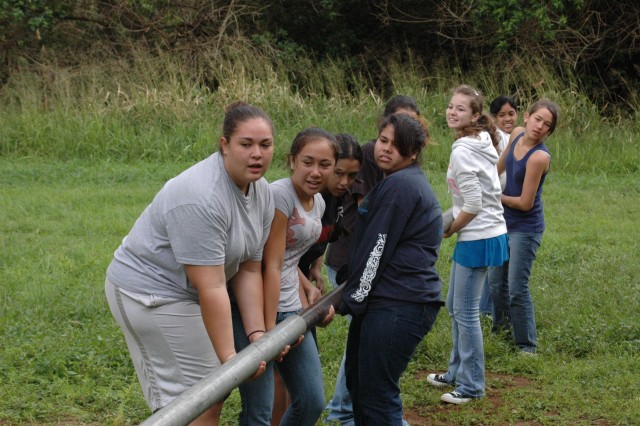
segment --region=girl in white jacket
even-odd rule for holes
[[[453,346],[447,372],[443,374],[430,374],[427,382],[438,387],[456,387],[453,391],[443,394],[441,400],[448,403],[461,404],[484,396],[485,390],[484,359],[483,343],[479,315],[479,301],[488,266],[501,265],[508,257],[507,231],[500,200],[501,190],[496,165],[498,161],[496,128],[492,118],[482,111],[483,100],[477,90],[463,84],[455,89],[446,111],[447,124],[455,133],[456,140],[453,145],[447,175],[448,186],[452,197],[454,222],[443,234],[446,239],[457,233],[457,242],[454,250],[450,280],[446,304],[452,323]]]

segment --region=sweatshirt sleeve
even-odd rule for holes
[[[462,210],[471,214],[478,214],[482,208],[482,190],[478,175],[478,165],[474,158],[473,154],[467,149],[461,147],[455,150],[454,154],[451,159],[452,163],[452,170],[463,201]]]
[[[366,311],[369,294],[378,281],[393,254],[405,227],[408,216],[406,210],[407,202],[399,199],[403,196],[401,191],[383,187],[376,191],[375,197],[378,205],[370,205],[366,197],[357,214],[366,214],[363,231],[358,233],[361,237],[357,245],[357,249],[349,255],[349,277],[343,295],[343,300],[352,315],[358,316]],[[361,209],[370,209],[365,212]]]

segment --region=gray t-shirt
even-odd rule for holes
[[[107,272],[107,278],[123,289],[132,292],[184,299],[198,300],[197,290],[190,285],[183,265],[224,265],[227,282],[236,273],[241,263],[248,260],[261,261],[264,244],[268,236],[274,213],[274,203],[267,181],[263,178],[251,185],[246,196],[230,178],[224,167],[223,158],[219,153],[215,153],[167,182],[143,212],[116,252]]]
[[[278,312],[293,312],[302,308],[299,293],[298,263],[301,257],[319,238],[322,230],[321,219],[325,209],[325,202],[319,193],[314,195],[314,205],[310,211],[305,211],[299,200],[292,182],[290,178],[284,178],[270,184],[274,199],[275,208],[285,214],[288,219],[286,241],[283,268],[281,275],[281,288]]]

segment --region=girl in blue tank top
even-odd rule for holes
[[[545,229],[542,196],[542,190],[546,175],[549,170],[551,157],[543,141],[555,130],[560,108],[551,100],[543,99],[534,103],[524,117],[525,127],[516,128],[513,132],[509,144],[501,156],[497,166],[500,173],[506,171],[506,185],[501,198],[508,231],[510,258],[502,267],[489,268],[489,280],[492,300],[494,304],[493,321],[493,332],[511,328],[516,346],[524,353],[531,354],[536,353],[537,339],[535,315],[529,282],[532,266]]]

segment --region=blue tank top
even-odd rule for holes
[[[532,209],[528,211],[524,211],[504,206],[504,216],[507,226],[508,232],[539,233],[545,231],[542,196],[543,185],[546,177],[546,172],[541,177],[535,197]],[[524,133],[518,135],[512,144],[505,161],[506,177],[506,186],[504,192],[505,195],[517,197],[521,195],[526,171],[526,164],[531,155],[540,150],[545,152],[550,155],[546,146],[542,143],[534,147],[520,160],[515,160],[514,151],[516,146]]]

